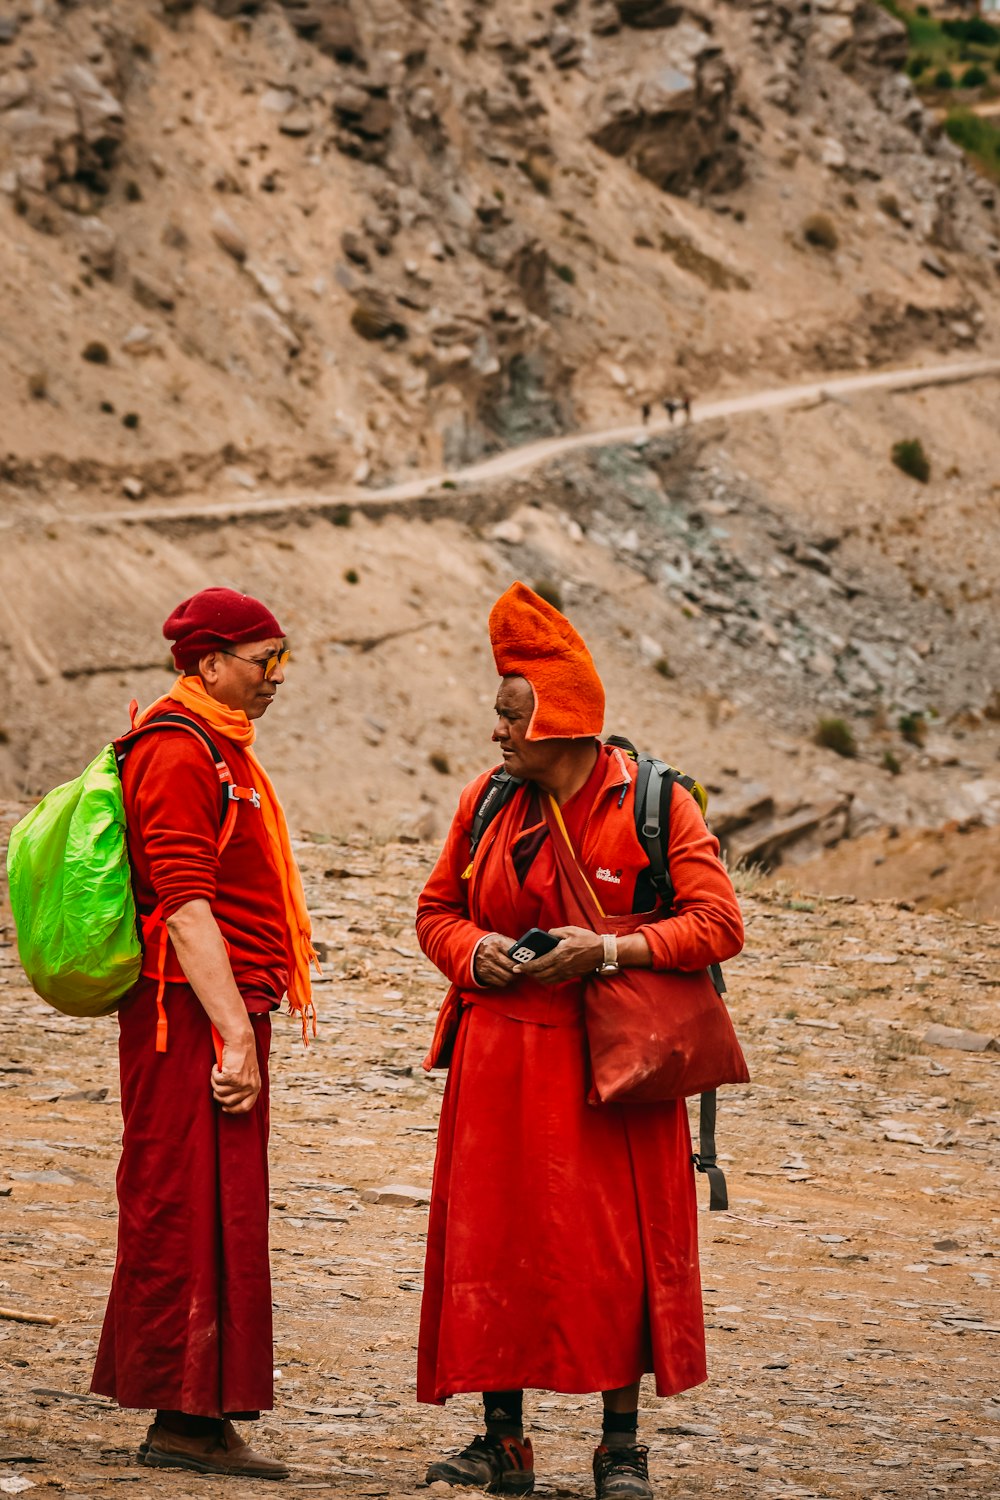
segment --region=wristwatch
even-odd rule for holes
[[[620,966],[618,961],[617,942],[617,936],[613,934],[603,934],[602,937],[604,950],[602,963],[598,967],[596,973],[607,975],[618,973]]]

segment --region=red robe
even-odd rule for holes
[[[128,753],[122,781],[138,911],[146,915],[162,900],[168,916],[192,899],[207,898],[225,939],[238,985],[252,1017],[263,1090],[248,1114],[225,1115],[212,1099],[209,1076],[214,1059],[211,1023],[170,952],[165,1002],[168,1025],[166,1052],[156,1052],[156,980],[142,978],[119,1010],[123,1148],[118,1174],[119,1228],[116,1267],[91,1388],[127,1407],[177,1410],[204,1416],[251,1414],[273,1407],[271,1300],[268,1242],[269,1016],[287,986],[284,906],[260,812],[248,801],[240,802],[234,832],[221,857],[217,854],[220,800],[218,777],[204,748],[187,733],[162,731],[139,741]],[[213,737],[239,786],[253,787],[253,767],[239,748],[216,732]]]
[[[675,1394],[706,1379],[691,1143],[686,1108],[677,1102],[595,1108],[587,1105],[587,1060],[580,981],[547,987],[525,979],[501,991],[475,988],[471,968],[475,945],[490,930],[516,938],[529,928],[565,925],[558,871],[535,789],[521,789],[482,840],[471,879],[465,880],[472,817],[487,780],[485,774],[465,789],[444,849],[418,903],[417,932],[424,951],[462,992],[463,1009],[442,1107],[429,1224],[418,1360],[418,1400],[441,1403],[455,1392],[529,1387],[579,1393],[622,1388],[652,1370],[659,1395]],[[655,967],[697,970],[732,956],[742,947],[742,923],[735,893],[695,803],[687,792],[675,786],[671,808],[670,871],[676,890],[676,916],[643,926]],[[585,871],[609,916],[630,913],[649,864],[635,832],[633,766],[617,750],[603,748],[589,783],[561,809]]]

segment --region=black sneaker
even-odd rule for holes
[[[453,1486],[479,1489],[489,1494],[530,1495],[534,1487],[533,1452],[530,1439],[477,1435],[469,1445],[459,1453],[438,1460],[431,1464],[426,1475],[426,1484],[441,1481]]]
[[[642,1444],[621,1448],[609,1448],[602,1444],[595,1451],[593,1463],[595,1490],[597,1500],[653,1500],[653,1491],[648,1479],[648,1448]]]

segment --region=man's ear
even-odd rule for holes
[[[199,658],[197,668],[198,673],[207,684],[214,685],[218,680],[221,663],[219,659],[220,655],[218,651],[214,650]]]

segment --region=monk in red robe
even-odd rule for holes
[[[522,1389],[603,1393],[604,1429],[593,1462],[597,1500],[650,1498],[646,1448],[638,1442],[637,1411],[641,1376],[651,1371],[661,1397],[680,1392],[706,1379],[691,1140],[684,1102],[592,1107],[587,1103],[588,1067],[581,982],[606,964],[695,972],[735,955],[742,945],[742,921],[734,890],[693,797],[679,784],[672,791],[668,866],[677,897],[669,918],[656,904],[634,818],[634,762],[601,742],[604,692],[587,648],[568,620],[525,586],[516,583],[493,608],[489,629],[500,681],[494,735],[506,770],[522,784],[485,832],[470,863],[470,830],[491,772],[467,786],[440,857],[418,903],[417,930],[421,947],[450,981],[458,1019],[441,1115],[430,1215],[418,1359],[418,1400],[441,1404],[455,1392],[482,1391],[486,1427],[463,1452],[432,1463],[426,1478],[508,1494],[530,1494],[534,1483],[532,1446],[523,1433]],[[566,922],[567,900],[541,799],[554,798],[584,873],[611,917],[649,910],[649,923],[616,940]],[[523,963],[510,956],[518,938],[534,927],[560,939],[551,953]]]
[[[156,1415],[138,1455],[146,1466],[275,1479],[288,1476],[288,1466],[253,1450],[235,1431],[233,1419],[252,1420],[273,1406],[273,1363],[268,1229],[269,1019],[285,993],[304,1019],[312,1011],[308,966],[313,955],[304,897],[280,804],[252,749],[255,721],[267,711],[282,681],[288,655],[278,620],[260,601],[227,589],[206,589],[177,607],[163,628],[182,676],[167,695],[133,720],[133,731],[119,742],[129,852],[145,950],[142,977],[119,1008],[123,1149],[118,1175],[119,1227],[117,1261],[91,1388],[127,1407],[155,1409]]]

